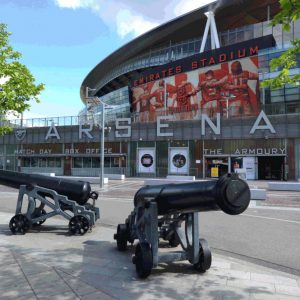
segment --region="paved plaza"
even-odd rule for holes
[[[32,229],[24,235],[12,235],[8,227],[8,223],[14,212],[17,191],[3,188],[1,195],[5,196],[6,201],[12,200],[7,209],[3,209],[4,201],[0,202],[0,299],[129,299],[262,299],[300,299],[300,277],[222,254],[213,253],[212,267],[205,273],[201,274],[195,271],[191,264],[184,262],[159,265],[145,281],[137,278],[134,266],[130,260],[135,248],[130,246],[127,252],[123,253],[117,251],[113,235],[115,231],[115,226],[107,225],[100,219],[93,231],[83,236],[72,236],[68,234],[68,222],[64,219],[58,217],[47,220],[44,225]],[[128,181],[126,190],[129,196],[132,185],[132,194],[137,187]],[[162,251],[170,251],[166,244],[162,243]],[[117,192],[117,183],[110,186],[115,188],[111,195]],[[109,187],[106,187],[104,194],[109,192]]]

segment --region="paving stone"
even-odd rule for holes
[[[104,300],[113,300],[117,299],[106,294],[101,292],[102,291],[97,291],[97,292],[83,296],[83,297],[80,298],[83,300],[101,300],[99,299]]]
[[[66,282],[72,289],[77,294],[81,296],[82,296],[93,293],[97,291],[97,289],[91,286],[76,278],[66,278]]]
[[[0,290],[5,290],[9,288],[12,289],[19,286],[27,286],[28,284],[27,280],[25,278],[22,273],[22,275],[9,275],[5,277],[0,278]]]
[[[52,268],[44,264],[37,263],[33,262],[29,262],[28,261],[24,262],[20,262],[20,266],[22,270],[25,274],[26,275],[30,275],[43,273],[47,271],[51,271],[52,269]]]
[[[72,292],[69,291],[69,292],[56,295],[47,296],[43,296],[39,295],[38,299],[41,300],[77,300],[82,299]],[[100,298],[98,299],[100,300]]]
[[[49,283],[48,285],[37,286],[33,288],[35,292],[39,298],[43,296],[44,297],[48,297],[56,295],[63,294],[68,292],[72,293],[72,291],[68,285],[63,282],[56,282],[54,285]]]
[[[37,286],[53,284],[55,282],[60,281],[62,280],[60,276],[53,270],[52,271],[48,271],[37,274],[31,274],[27,276],[28,281],[29,281],[32,286]]]
[[[232,270],[216,269],[211,269],[206,273],[213,274],[223,276],[225,276],[229,278],[245,279],[249,279],[250,281],[250,272],[240,271],[236,270]]]
[[[262,294],[258,293],[259,294],[250,294],[251,298],[249,299],[254,300],[299,300],[299,297],[289,296],[274,294],[270,295],[266,294]]]
[[[231,263],[229,262],[218,260],[213,260],[212,263],[211,268],[230,269],[231,267]]]
[[[17,278],[21,276],[21,277],[24,276],[24,275],[21,269],[19,268],[12,268],[11,270],[7,270],[0,273],[0,282],[5,279],[10,278]]]
[[[300,287],[297,287],[285,285],[280,285],[276,284],[275,286],[277,294],[283,294],[292,296],[296,296],[300,298]]]
[[[27,285],[26,285],[21,284],[16,286],[4,289],[1,289],[1,300],[4,299],[15,299],[19,298],[36,299],[36,298],[34,295],[34,291]]]
[[[247,289],[249,293],[267,292],[274,293],[275,293],[275,285],[273,284],[256,281],[250,280],[235,279],[231,278],[227,280],[227,285],[229,286],[242,288]]]
[[[249,292],[239,288],[235,288],[226,286],[222,286],[217,288],[213,286],[199,286],[198,289],[198,293],[195,293],[195,296],[197,296],[197,299],[215,299],[238,300],[242,299],[245,300],[249,300],[250,296]]]
[[[264,274],[252,273],[251,274],[251,280],[258,281],[266,282],[271,283],[278,284],[296,286],[297,288],[297,281],[294,279],[286,277],[269,275]]]

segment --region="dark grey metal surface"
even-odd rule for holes
[[[56,191],[57,193],[65,196],[81,205],[86,204],[90,197],[91,191],[91,187],[89,182],[77,181],[64,179],[42,175],[34,174],[28,174],[10,171],[0,170],[0,182],[1,184],[13,187],[19,189],[21,185],[38,186],[50,189]]]
[[[198,182],[194,182],[178,184],[169,184],[149,186],[142,187],[135,195],[134,200],[135,206],[140,205],[149,201],[155,201],[157,204],[158,214],[161,215],[177,212],[194,212],[221,209],[228,214],[234,215],[239,214],[246,210],[250,202],[250,190],[248,185],[246,182],[239,178],[237,174],[227,174],[216,180]]]

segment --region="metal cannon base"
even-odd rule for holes
[[[93,204],[87,203],[84,205],[77,204],[76,201],[70,200],[65,196],[59,195],[56,191],[42,187],[21,185],[19,191],[15,216],[10,221],[9,225],[10,229],[13,234],[24,234],[33,226],[38,226],[43,224],[48,219],[57,215],[59,215],[69,220],[69,230],[71,234],[78,234],[83,235],[95,225],[96,220],[100,218],[100,213],[99,208],[95,207],[95,200],[99,197],[95,191],[91,193],[90,197],[93,201]],[[28,201],[27,211],[24,202],[24,197]],[[45,209],[47,206],[47,212]]]
[[[138,243],[135,249],[135,254],[132,260],[136,267],[137,274],[141,278],[147,278],[151,273],[152,268],[156,267],[160,263],[168,263],[176,261],[188,260],[195,268],[198,272],[204,272],[210,268],[211,264],[211,252],[205,239],[199,239],[199,212],[170,214],[158,217],[156,202],[149,201],[146,205],[137,205],[125,221],[125,224],[119,224],[114,238],[117,243],[118,250],[123,251],[127,250],[127,242],[133,244],[136,239],[138,239]],[[177,247],[180,243],[182,251],[159,252],[159,237],[167,241],[171,247]]]

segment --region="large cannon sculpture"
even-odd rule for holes
[[[198,212],[220,209],[226,213],[232,215],[240,214],[247,209],[250,201],[250,191],[247,183],[238,177],[237,174],[227,174],[216,180],[178,184],[170,184],[149,186],[145,186],[138,190],[134,198],[134,209],[123,224],[119,224],[114,238],[120,251],[126,251],[128,242],[132,244],[137,238],[138,241],[132,261],[136,266],[137,275],[141,278],[145,278],[149,276],[153,267],[155,267],[160,263],[187,260],[194,265],[195,269],[203,273],[211,267],[211,252],[205,239],[199,239],[199,233]],[[171,247],[175,247],[181,245],[183,251],[176,251],[159,253],[158,249],[159,243],[159,237],[168,241]]]
[[[56,215],[60,215],[69,220],[69,231],[73,234],[84,234],[94,226],[96,221],[100,216],[99,208],[95,207],[95,201],[98,197],[97,192],[92,192],[89,182],[69,180],[37,174],[29,174],[0,170],[0,183],[11,187],[19,189],[19,192],[16,209],[16,213],[10,221],[9,226],[13,234],[25,234],[31,226],[44,224],[45,220]],[[23,200],[28,200],[26,208]],[[92,199],[93,203],[88,203],[88,199]],[[47,206],[47,212],[45,209]]]

